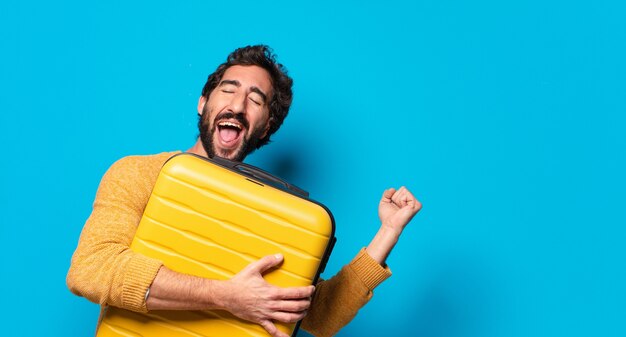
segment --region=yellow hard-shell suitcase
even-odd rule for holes
[[[178,272],[219,280],[229,279],[249,264],[269,254],[282,253],[285,261],[279,267],[264,275],[265,280],[271,284],[282,287],[303,286],[314,284],[325,266],[335,241],[334,234],[334,221],[331,213],[324,206],[309,199],[307,193],[252,166],[216,158],[208,159],[190,154],[179,154],[169,159],[162,168],[131,245],[133,251],[161,260],[169,268]],[[108,306],[97,332],[97,337],[124,336],[165,336],[169,337],[228,336],[268,336],[267,332],[258,325],[240,319],[224,311],[155,311],[143,314]],[[281,331],[295,336],[300,322],[289,324],[276,323]]]

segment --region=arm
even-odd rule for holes
[[[401,234],[405,227],[411,220],[415,214],[421,210],[422,205],[411,193],[408,189],[402,187],[398,190],[391,188],[384,192],[379,205],[379,217],[382,224],[378,232],[368,246],[367,249],[368,254],[381,265],[385,265],[386,260],[391,251],[395,246]]]
[[[314,287],[280,288],[269,285],[262,278],[263,272],[282,262],[282,256],[268,256],[250,265],[228,281],[211,280],[175,272],[163,266],[162,262],[134,252],[129,248],[162,163],[157,160],[153,168],[151,162],[133,157],[127,157],[117,162],[107,171],[99,187],[93,211],[84,227],[67,276],[67,283],[71,291],[103,305],[110,305],[144,313],[149,310],[173,310],[224,309],[241,318],[258,323],[274,336],[286,336],[277,330],[272,321],[292,322],[302,319],[304,312],[309,306]],[[149,287],[150,292],[146,303],[146,294]]]
[[[397,242],[402,231],[415,214],[421,209],[421,205],[406,188],[402,187],[397,191],[393,189],[389,189],[384,192],[379,205],[379,215],[382,225],[366,249],[364,249],[355,257],[351,263],[343,267],[339,273],[328,280],[318,283],[309,313],[302,322],[302,328],[319,337],[330,336],[334,335],[355,317],[359,309],[369,301],[373,295],[373,289],[392,274],[385,264],[387,257]]]
[[[142,164],[134,157],[126,157],[113,164],[103,177],[97,192],[92,212],[83,229],[67,275],[67,284],[72,292],[102,305],[108,304],[134,311],[146,312],[144,297],[146,291],[162,264],[160,261],[132,252],[129,248],[151,190],[147,177],[141,174],[147,171],[137,167]]]
[[[315,290],[314,286],[302,287],[282,288],[270,285],[262,278],[264,272],[280,264],[283,259],[282,255],[278,254],[264,257],[258,261],[252,263],[232,278],[226,281],[213,280],[177,273],[164,267],[159,271],[150,289],[147,305],[150,310],[200,310],[221,309],[226,310],[243,319],[254,322],[262,326],[267,332],[276,337],[288,337],[288,335],[278,330],[272,321],[291,323],[302,319],[310,305],[310,298]]]

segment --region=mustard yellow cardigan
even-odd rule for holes
[[[105,306],[109,305],[139,312],[147,312],[145,300],[146,291],[153,281],[159,269],[163,265],[161,261],[132,252],[129,248],[160,170],[165,161],[178,152],[165,152],[154,155],[125,157],[113,164],[103,177],[98,189],[92,212],[83,229],[67,277],[67,285],[73,293]],[[353,319],[359,309],[369,301],[373,294],[373,289],[392,274],[387,267],[383,268],[362,249],[352,261],[331,278],[318,283],[311,308],[300,326],[315,336],[332,336]]]

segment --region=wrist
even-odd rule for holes
[[[389,254],[398,241],[400,233],[392,228],[389,228],[383,225],[381,227],[368,246],[367,245],[366,251],[370,257],[376,261],[383,267],[387,258]]]
[[[349,264],[350,268],[356,273],[361,281],[366,285],[369,290],[373,290],[377,286],[386,279],[391,276],[391,271],[386,265],[382,265],[377,261],[371,257],[371,256],[364,247]]]
[[[228,310],[228,304],[231,300],[227,296],[232,293],[228,289],[229,285],[229,281],[211,280],[207,280],[207,295],[205,298],[209,299],[209,306],[213,309],[224,310]]]
[[[390,225],[386,223],[382,223],[382,224],[379,230],[376,235],[384,238],[389,241],[393,241],[395,243],[394,244],[398,241],[400,236],[402,232],[402,229],[398,229],[397,227]]]

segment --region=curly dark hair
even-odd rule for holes
[[[219,65],[215,71],[209,76],[202,90],[202,96],[208,99],[212,91],[219,85],[226,70],[230,67],[236,65],[253,65],[258,66],[266,70],[270,75],[273,88],[273,95],[269,105],[269,128],[266,136],[257,143],[256,147],[257,149],[269,142],[270,136],[276,132],[282,124],[288,113],[292,100],[292,87],[293,81],[287,74],[287,69],[281,64],[276,62],[276,58],[271,48],[265,45],[255,45],[239,48],[228,55],[226,62]]]

